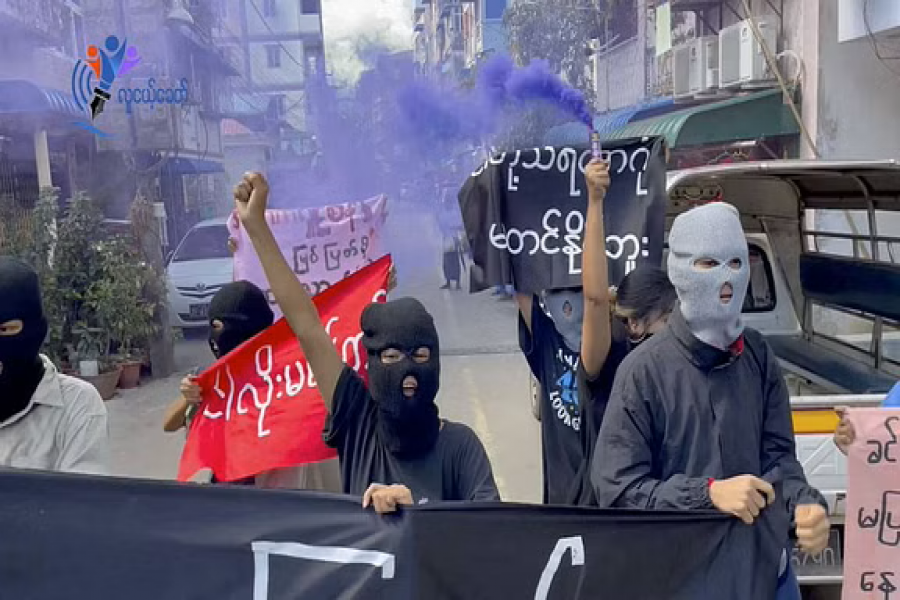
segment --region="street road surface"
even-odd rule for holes
[[[385,237],[397,265],[399,286],[391,297],[413,296],[422,301],[435,317],[441,340],[442,376],[438,401],[442,417],[465,423],[474,429],[486,446],[503,499],[508,501],[541,502],[540,424],[532,417],[528,367],[517,348],[517,313],[514,303],[508,300],[497,300],[488,293],[472,295],[467,292],[439,290],[443,281],[441,272],[440,235],[432,218],[424,211],[394,205]],[[150,381],[137,390],[121,391],[108,403],[114,474],[159,479],[174,479],[185,433],[165,434],[161,426],[165,407],[178,393],[179,380],[194,367],[207,367],[213,360],[203,331],[188,334],[176,346],[176,364],[180,374],[167,379]]]

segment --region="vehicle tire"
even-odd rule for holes
[[[535,419],[540,422],[541,420],[541,414],[540,387],[533,375],[530,375],[531,401],[532,412]]]

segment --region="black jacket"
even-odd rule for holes
[[[732,352],[723,352],[694,338],[680,312],[674,311],[666,328],[631,353],[620,366],[597,442],[590,476],[600,507],[671,509],[712,509],[708,491],[710,478],[721,479],[748,474],[780,482],[788,515],[793,516],[796,505],[815,503],[828,507],[820,492],[809,486],[796,455],[788,391],[774,353],[759,333],[748,328]]]

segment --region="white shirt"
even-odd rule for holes
[[[50,360],[42,355],[45,373],[27,408],[21,412],[0,424],[0,466],[6,467],[92,474],[108,474],[108,430],[106,406],[96,389],[86,381],[60,374]]]

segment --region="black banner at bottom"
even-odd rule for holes
[[[506,504],[447,504],[412,508],[387,518],[361,509],[356,498],[306,492],[275,491],[9,471],[0,471],[0,598],[37,600],[126,598],[130,600],[208,599],[281,600],[306,598],[345,599],[573,600],[602,598],[636,600],[771,600],[774,594],[781,538],[787,539],[787,519],[776,513],[752,526],[720,514],[613,511]]]

